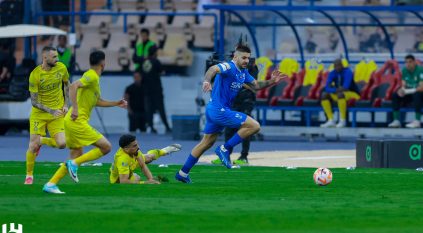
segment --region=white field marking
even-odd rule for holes
[[[331,159],[344,159],[355,158],[355,156],[317,156],[319,157],[314,156],[312,157],[306,157],[290,158],[286,158],[283,160],[314,160]]]

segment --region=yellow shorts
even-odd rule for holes
[[[98,141],[100,139],[104,136],[91,126],[85,121],[72,121],[69,117],[64,120],[65,135],[66,139],[66,144],[68,148],[73,149],[80,148],[91,145]]]
[[[30,134],[40,135],[41,136],[45,136],[46,134],[46,129],[48,130],[50,137],[54,137],[57,133],[62,133],[65,131],[64,126],[64,117],[57,117],[45,115],[46,114],[40,115],[35,115],[31,114],[29,119],[30,123]]]
[[[358,100],[360,99],[360,95],[355,92],[351,91],[346,91],[342,93],[344,94],[346,101],[347,101],[351,99],[355,99]],[[331,93],[330,96],[333,101],[337,101],[338,99],[338,97],[336,93]]]
[[[141,181],[141,177],[136,173],[132,173],[132,171],[129,175],[129,180],[132,181]],[[119,178],[119,176],[116,176],[112,174],[110,174],[110,182],[111,184],[120,183]]]

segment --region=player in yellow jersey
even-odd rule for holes
[[[43,191],[50,193],[63,193],[58,188],[56,184],[68,173],[75,182],[78,182],[77,171],[79,165],[85,162],[95,160],[109,153],[111,149],[111,143],[101,134],[91,126],[89,125],[89,121],[93,108],[97,106],[104,107],[109,107],[118,106],[122,108],[126,108],[128,103],[124,100],[114,101],[106,101],[101,98],[100,83],[100,76],[104,69],[105,65],[105,54],[101,51],[95,51],[90,54],[89,60],[90,62],[90,69],[83,74],[82,78],[72,83],[70,87],[69,94],[72,104],[71,108],[65,117],[65,124],[66,144],[70,149],[70,156],[71,160],[69,160],[59,168],[49,182],[44,185]],[[91,145],[96,147],[83,155],[83,147]]]
[[[66,66],[62,63],[58,62],[58,54],[56,48],[48,46],[43,48],[42,53],[42,64],[38,66],[31,72],[29,80],[29,88],[32,106],[30,117],[30,140],[28,149],[26,153],[26,173],[25,184],[33,184],[33,173],[35,161],[42,144],[62,149],[65,148],[64,117],[68,110],[67,104],[69,99],[68,95],[69,89],[69,75]],[[46,137],[46,128],[49,132],[50,138]],[[62,91],[62,84],[64,87]]]
[[[144,184],[160,184],[160,182],[154,179],[152,174],[146,164],[150,163],[155,160],[162,156],[167,155],[171,153],[179,151],[181,149],[181,145],[177,144],[173,144],[162,149],[154,149],[147,152],[147,154],[144,154],[140,151],[136,137],[130,134],[126,134],[121,136],[119,140],[119,144],[120,148],[116,153],[114,157],[114,161],[110,169],[110,183],[114,184],[117,183]],[[133,171],[139,167],[147,179],[146,181],[142,181],[140,176]]]

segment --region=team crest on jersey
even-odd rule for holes
[[[241,119],[242,119],[242,116],[238,113],[236,113],[235,116],[236,118]]]
[[[62,74],[59,72],[57,72],[56,75],[56,79],[61,79],[62,78]]]
[[[128,165],[128,163],[122,162],[122,167],[127,167]]]

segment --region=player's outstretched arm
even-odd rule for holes
[[[279,71],[277,70],[276,70],[272,72],[271,79],[267,80],[259,81],[255,80],[251,83],[245,83],[244,86],[249,89],[252,89],[256,91],[270,86],[279,83],[283,78],[287,78],[287,76]]]
[[[46,106],[45,106],[38,101],[38,93],[32,92],[30,92],[31,102],[32,106],[39,109],[49,113],[56,117],[59,116],[63,115],[63,114],[62,110],[55,110],[51,109]]]
[[[148,167],[145,163],[141,156],[137,158],[140,167],[143,173],[147,179],[148,180],[144,182],[147,184],[159,184],[161,183],[155,180],[154,179],[152,174]]]
[[[96,104],[96,106],[103,107],[114,107],[116,106],[127,109],[127,101],[123,99],[118,101],[110,101],[104,100],[101,98],[99,98]]]

